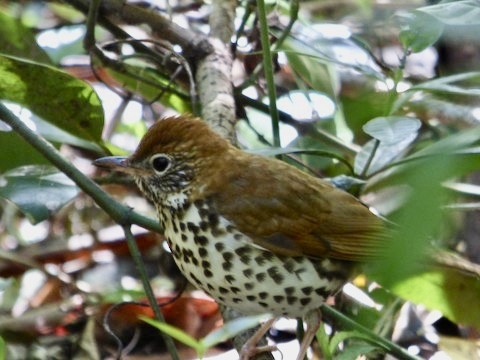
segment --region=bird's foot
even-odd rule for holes
[[[278,350],[276,346],[270,346],[266,345],[258,346],[258,343],[270,328],[275,320],[274,318],[267,321],[263,324],[260,327],[253,336],[248,339],[242,347],[240,354],[240,360],[248,360],[257,354],[264,352],[269,352]]]
[[[240,360],[249,360],[251,359],[258,354],[265,352],[271,352],[276,351],[278,350],[277,346],[273,345],[257,346],[257,344],[249,344],[249,340],[242,348],[240,355]]]

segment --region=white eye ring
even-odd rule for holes
[[[170,168],[171,164],[171,159],[167,156],[163,154],[156,154],[150,158],[150,162],[153,168],[157,173],[162,174],[164,173]]]

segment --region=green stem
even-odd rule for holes
[[[271,50],[270,45],[268,27],[265,4],[265,0],[257,0],[257,7],[260,26],[261,40],[262,47],[264,72],[267,84],[270,113],[272,123],[274,146],[280,147],[279,118],[276,102],[276,90],[274,81]]]
[[[129,208],[118,203],[106,193],[94,182],[77,169],[74,165],[66,161],[57,149],[29,128],[4,105],[0,102],[0,119],[6,123],[28,143],[33,147],[51,163],[72,180],[80,188],[87,194],[106,212],[111,216],[114,221],[121,225],[124,229],[132,224],[136,224],[155,231],[162,232],[159,224],[134,212]],[[146,273],[144,268],[144,264],[138,256],[140,252],[134,240],[129,236],[129,232],[125,232],[129,248],[137,248],[132,252],[132,256],[137,256],[134,260],[137,266],[144,269],[140,273],[143,282],[148,284],[148,278],[143,278]],[[173,341],[170,337],[166,337],[165,341],[173,359],[179,359]],[[159,310],[155,311],[156,302],[155,297],[149,297],[149,300],[158,318],[159,321],[164,321]],[[145,291],[149,294],[146,286]],[[153,293],[150,288],[150,293]]]
[[[403,360],[423,360],[421,358],[411,354],[405,349],[390,341],[378,335],[367,328],[357,323],[333,308],[325,304],[321,304],[321,310],[322,314],[332,320],[342,328],[354,330],[366,335],[371,339],[374,344],[379,346],[392,355]]]
[[[279,38],[276,42],[275,45],[274,50],[278,50],[281,46],[290,33],[292,28],[294,24],[298,18],[299,6],[299,0],[291,0],[290,5],[290,17],[289,22]]]

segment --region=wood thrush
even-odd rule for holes
[[[149,129],[136,150],[130,157],[108,157],[95,160],[95,165],[131,174],[144,195],[155,204],[161,224],[177,265],[188,279],[219,302],[244,314],[270,313],[276,316],[306,317],[308,328],[298,357],[302,359],[317,329],[319,321],[318,309],[328,296],[336,293],[352,276],[354,264],[373,257],[384,246],[382,237],[383,223],[353,196],[334,187],[326,181],[309,175],[281,161],[247,153],[236,148],[198,119],[183,116],[159,121]]]

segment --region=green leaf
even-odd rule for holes
[[[480,309],[478,303],[480,296],[480,280],[475,277],[467,275],[455,270],[446,268],[433,270],[414,277],[408,278],[396,284],[390,288],[393,292],[404,299],[412,301],[418,304],[422,304],[429,309],[441,311],[443,315],[455,323],[474,326],[480,330]]]
[[[439,93],[447,95],[474,96],[480,96],[480,86],[475,86],[467,87],[467,85],[461,86],[451,85],[454,83],[464,81],[475,84],[479,84],[480,80],[480,72],[468,72],[439,78],[421,83],[410,88],[407,92],[418,91],[426,91],[434,93]]]
[[[143,321],[149,324],[179,341],[188,346],[196,350],[196,351],[200,356],[202,347],[199,341],[180,329],[166,323],[161,322],[142,316],[138,317]]]
[[[258,325],[261,321],[273,317],[268,314],[262,314],[260,315],[243,317],[235,319],[225,324],[220,328],[213,331],[202,340],[202,344],[204,345],[205,349],[212,347],[235,336],[244,331],[254,327]]]
[[[0,10],[0,53],[2,53],[33,60],[46,64],[51,64],[51,60],[41,47],[39,47],[31,30],[23,25],[20,19],[16,19],[5,13]]]
[[[370,141],[365,144],[355,158],[354,169],[356,174],[361,174],[370,175],[380,170],[404,153],[410,144],[416,139],[418,131],[421,126],[421,122],[417,119],[406,117],[393,116],[389,117],[380,117],[373,119],[363,126],[364,131],[375,139]],[[368,164],[368,170],[365,174],[365,168]],[[373,150],[375,153],[371,160]]]
[[[379,348],[369,344],[367,344],[356,343],[348,346],[338,354],[335,356],[335,360],[354,360],[359,359],[361,355],[366,355],[378,349]]]
[[[6,131],[0,131],[0,173],[12,169],[25,165],[42,164],[48,164],[48,161],[20,136],[12,131],[4,132]],[[15,149],[14,157],[12,149]],[[3,123],[0,119],[0,124],[4,124]]]
[[[5,360],[6,358],[6,344],[4,339],[0,335],[0,360]]]
[[[391,116],[389,117],[379,117],[371,120],[363,126],[363,130],[372,137],[388,145],[402,142],[407,136],[416,135],[421,126],[421,121],[415,118],[396,116]]]
[[[0,99],[11,101],[29,109],[43,119],[76,136],[89,141],[100,142],[103,125],[103,110],[99,98],[88,84],[52,67],[5,55],[0,55]]]
[[[448,25],[465,26],[480,25],[480,7],[477,0],[465,0],[463,1],[454,1],[420,8],[417,10],[426,13],[434,17],[443,23]]]
[[[375,342],[375,340],[370,336],[368,334],[353,330],[354,331],[344,331],[338,332],[334,334],[330,341],[330,352],[332,353],[336,353],[341,342],[342,342],[348,339],[359,339],[364,340],[370,342]],[[337,359],[337,357],[334,358]]]
[[[312,47],[308,48],[301,42],[291,38],[287,38],[282,45],[282,50],[285,51],[290,66],[309,87],[315,90],[326,94],[333,98],[337,92],[338,85],[336,79],[332,78],[332,72],[326,59],[324,54],[322,54],[323,58]]]
[[[413,10],[414,11],[398,13],[397,16],[402,24],[399,36],[401,43],[405,49],[409,49],[414,52],[419,52],[434,44],[443,33],[444,27],[442,23],[432,16],[424,12]]]
[[[0,196],[16,204],[23,213],[25,213],[32,223],[37,223],[48,218],[51,214],[56,212],[79,193],[78,189],[71,180],[62,173],[58,172],[55,168],[43,166],[25,166],[10,171],[4,174],[0,181]]]

